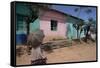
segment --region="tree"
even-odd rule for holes
[[[92,13],[92,11],[89,7],[85,12],[89,15],[88,18],[88,22],[85,28],[86,30],[85,35],[85,39],[86,43],[89,35],[90,28],[93,21],[93,18],[90,17],[90,13]]]
[[[73,24],[73,26],[77,31],[77,39],[80,39],[80,36],[82,32],[82,27],[84,23],[80,21],[77,23]],[[79,31],[80,31],[80,32],[79,33]]]
[[[27,10],[30,10],[30,15],[25,17],[27,28],[27,36],[29,34],[30,28],[30,23],[34,22],[38,17],[39,15],[39,10],[42,8],[51,8],[51,5],[43,4],[31,4],[29,5],[30,4],[27,5],[29,9]]]
[[[30,28],[30,23],[31,23],[37,19],[38,17],[39,11],[38,7],[37,9],[35,5],[33,8],[32,4],[30,7],[29,5],[30,15],[26,17],[25,18],[27,26],[27,36],[29,34]]]
[[[84,21],[79,20],[74,24],[73,25],[77,31],[77,39],[80,39],[80,36],[82,31],[82,27],[84,23],[82,22]],[[77,17],[79,17],[80,13],[81,13],[82,7],[78,7],[73,10],[77,13]],[[80,32],[79,33],[79,31],[80,31]]]
[[[92,9],[88,7],[78,7],[74,9],[75,12],[77,12],[77,17],[79,17],[79,16],[82,10],[84,10],[84,12],[86,12],[86,14],[88,14],[88,17],[87,18],[89,22],[89,23],[94,20],[90,17],[90,15],[92,13]],[[86,25],[86,33],[85,32],[86,40],[87,40],[88,37],[88,33],[90,29],[91,24],[88,24]],[[78,31],[81,29],[81,31],[80,32],[82,32],[83,29],[82,28],[83,25],[80,25],[80,24],[76,24],[77,25],[77,39],[79,34],[78,34]],[[81,34],[81,33],[80,34]]]

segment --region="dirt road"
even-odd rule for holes
[[[57,63],[66,62],[70,62],[85,61],[91,61],[96,60],[96,44],[95,43],[91,43],[87,44],[88,43],[84,43],[82,44],[73,44],[72,46],[68,47],[60,48],[58,49],[54,49],[53,52],[49,53],[46,53],[47,58],[47,60],[48,58],[47,63]],[[17,62],[16,60],[17,65],[26,65],[30,64],[30,59],[31,61],[30,55],[25,54],[20,57],[17,57]]]

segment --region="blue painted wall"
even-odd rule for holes
[[[27,27],[26,22],[24,17],[27,16],[31,15],[30,12],[29,6],[26,4],[28,3],[24,4],[26,3],[21,4],[23,3],[16,3],[16,40],[16,44],[18,45],[26,43],[27,39],[27,30],[26,25]],[[30,23],[30,32],[32,32],[36,30],[37,28],[38,30],[40,26],[39,23],[39,19],[36,19],[34,22]],[[19,26],[21,27],[17,27],[17,26]]]

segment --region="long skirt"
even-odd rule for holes
[[[45,58],[43,59],[31,60],[31,64],[34,65],[42,65],[46,64],[46,60],[48,59]]]

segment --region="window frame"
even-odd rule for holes
[[[51,31],[57,31],[58,21],[56,20],[51,20],[50,23]]]

